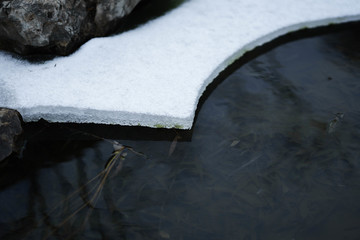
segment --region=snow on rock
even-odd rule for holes
[[[25,121],[35,121],[41,118],[56,122],[82,122],[159,127],[191,129],[198,101],[206,87],[223,69],[246,52],[279,36],[300,29],[358,20],[360,19],[360,0],[274,0],[270,2],[266,0],[224,0],[220,1],[208,0],[189,0],[171,12],[136,29],[116,36],[94,39],[88,42],[73,54],[67,57],[59,57],[40,64],[35,64],[15,59],[5,52],[0,52],[0,106],[17,109],[23,116]]]

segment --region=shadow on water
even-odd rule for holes
[[[43,121],[26,125],[26,144],[21,156],[0,169],[0,239],[215,239],[357,239],[360,234],[360,152],[359,148],[360,138],[360,63],[358,59],[358,23],[334,28],[299,33],[275,41],[248,54],[224,71],[208,89],[199,104],[196,120],[192,131],[187,131],[80,124],[50,124]]]

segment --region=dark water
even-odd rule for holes
[[[241,64],[214,89],[201,107],[192,132],[81,125],[49,124],[44,122],[26,125],[26,144],[21,157],[0,169],[0,239],[192,239],[196,240],[229,239],[360,239],[360,36],[357,26],[350,29],[288,41]]]

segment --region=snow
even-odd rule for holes
[[[354,0],[241,0],[189,0],[167,14],[130,31],[115,36],[92,39],[70,56],[57,58],[38,64],[18,60],[8,53],[0,51],[0,106],[15,108],[22,114],[25,121],[36,121],[41,118],[54,122],[100,123],[190,129],[192,125],[198,101],[206,87],[220,72],[246,52],[279,36],[300,29],[359,20],[360,16],[360,0]]]

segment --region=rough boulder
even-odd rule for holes
[[[66,55],[72,52],[83,43],[93,37],[103,36],[114,30],[125,16],[129,14],[141,0],[38,0],[0,0],[0,49],[12,51],[22,54],[43,53]]]

